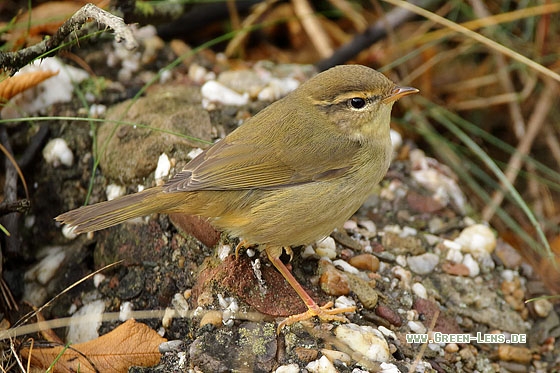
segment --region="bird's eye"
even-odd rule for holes
[[[349,100],[349,104],[352,108],[357,109],[362,109],[366,104],[366,100],[362,98],[358,97],[354,97]]]

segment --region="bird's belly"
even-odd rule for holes
[[[337,227],[341,226],[363,203],[370,193],[374,183],[369,182],[351,183],[334,180],[334,181],[310,183],[273,190],[257,190],[249,191],[239,195],[238,204],[233,208],[211,217],[215,225],[253,244],[262,244],[278,246],[292,246],[309,244],[328,235]]]

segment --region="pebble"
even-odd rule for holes
[[[335,330],[335,334],[337,338],[348,345],[352,350],[361,354],[363,358],[371,361],[382,362],[387,362],[390,358],[390,354],[388,345],[382,333],[370,326],[361,326],[351,323],[338,326]]]
[[[134,308],[132,303],[128,301],[126,301],[121,304],[119,308],[119,320],[121,321],[125,321],[129,319],[133,318],[132,313]]]
[[[106,188],[106,192],[107,200],[110,201],[114,199],[124,195],[126,192],[126,188],[123,186],[115,184],[108,184]]]
[[[359,276],[351,274],[347,274],[347,280],[350,286],[350,288],[356,295],[360,301],[366,309],[373,309],[377,305],[378,299],[378,293],[374,290],[372,286],[372,282],[363,279]]]
[[[441,267],[444,272],[455,276],[465,276],[465,277],[470,275],[470,269],[462,263],[447,262],[447,261],[443,263]]]
[[[417,274],[424,275],[432,272],[436,266],[439,262],[439,256],[433,253],[424,253],[424,254],[413,256],[407,258],[407,263],[410,269]]]
[[[535,312],[538,316],[542,318],[546,318],[550,313],[553,309],[553,306],[551,302],[546,299],[542,298],[538,299],[533,302]]]
[[[468,268],[470,277],[475,277],[479,275],[480,273],[480,268],[477,262],[473,257],[471,254],[466,254],[464,257],[463,262],[462,264],[466,266]]]
[[[68,329],[66,339],[74,344],[90,341],[99,337],[98,330],[102,323],[102,317],[105,310],[105,302],[102,300],[96,300],[81,307],[77,312],[72,315]],[[84,317],[87,317],[87,322],[84,321]]]
[[[383,326],[378,326],[378,329],[384,336],[392,338],[393,340],[397,340],[397,335],[391,330]]]
[[[400,266],[395,266],[391,268],[391,272],[395,275],[395,277],[399,279],[401,283],[401,287],[405,289],[409,289],[411,286],[412,279],[412,275],[410,271],[407,270]]]
[[[185,343],[181,340],[173,340],[161,343],[158,347],[159,353],[164,354],[168,352],[180,352],[182,348],[183,348]]]
[[[460,263],[463,261],[464,257],[463,253],[461,252],[460,247],[458,248],[449,248],[445,258],[447,260],[456,263]],[[452,241],[447,241],[450,242]]]
[[[203,99],[203,107],[207,108],[210,103],[218,103],[231,106],[243,106],[248,104],[249,100],[249,94],[247,93],[241,94],[233,90],[214,80],[209,80],[201,88],[201,92]]]
[[[224,314],[220,311],[216,310],[210,310],[206,312],[205,312],[202,317],[199,324],[200,328],[208,324],[215,325],[213,326],[219,327],[222,325],[223,315]]]
[[[272,78],[269,82],[267,86],[265,87],[259,92],[257,97],[259,101],[275,101],[283,97],[300,86],[300,82],[293,78],[284,78],[282,79]]]
[[[321,349],[321,353],[325,356],[333,363],[336,359],[337,360],[341,361],[346,364],[350,364],[352,360],[350,356],[346,353],[339,351],[327,349],[323,348],[325,349]]]
[[[451,353],[455,353],[459,351],[459,346],[455,343],[449,343],[444,347],[445,352]]]
[[[356,268],[351,265],[347,262],[343,260],[339,259],[333,261],[333,265],[340,268],[345,272],[353,274],[357,274],[361,272]]]
[[[66,257],[66,254],[62,247],[56,246],[43,248],[37,256],[42,257],[41,261],[36,264],[27,271],[25,273],[24,278],[26,282],[36,281],[42,285],[47,285],[51,279],[55,276]],[[34,305],[39,306],[39,303]]]
[[[335,308],[344,308],[356,306],[356,302],[352,299],[348,297],[344,296],[339,296],[335,301]]]
[[[298,365],[294,363],[292,364],[279,366],[274,372],[277,373],[300,373],[300,369]]]
[[[329,264],[324,266],[324,268],[319,280],[320,285],[322,290],[326,293],[330,295],[336,296],[345,295],[349,294],[350,288],[346,277],[342,274],[332,265]]]
[[[304,260],[305,259],[316,256],[317,254],[311,245],[309,245],[305,247],[305,249],[301,252],[301,256]]]
[[[421,297],[419,298],[427,299],[427,297],[428,297],[426,288],[420,283],[417,282],[412,285],[412,290],[416,296]]]
[[[415,333],[419,334],[423,334],[427,332],[427,330],[426,328],[421,322],[417,321],[408,321],[407,326],[408,324],[409,329]]]
[[[477,257],[483,254],[490,254],[495,250],[497,243],[494,232],[488,227],[482,224],[475,224],[464,229],[454,241],[456,243],[461,245],[463,252],[470,253],[476,257]]]
[[[307,372],[308,371],[312,373],[337,373],[336,369],[332,363],[326,356],[323,356],[319,359],[311,362],[306,365]]]
[[[528,365],[531,363],[533,356],[531,350],[527,348],[508,345],[504,344],[500,344],[498,347],[498,358],[503,361],[510,361],[526,365]]]
[[[154,173],[154,177],[157,184],[160,185],[163,181],[164,178],[168,176],[171,168],[171,163],[167,154],[163,153],[159,156],[156,169]]]
[[[190,307],[187,301],[182,293],[176,293],[173,298],[171,302],[173,306],[173,307],[181,317],[186,317],[188,316],[188,312]]]
[[[503,241],[499,240],[495,250],[495,254],[502,263],[504,267],[510,269],[519,267],[523,263],[523,259],[517,250],[507,243]]]
[[[315,252],[321,257],[326,257],[332,260],[336,258],[337,255],[336,250],[336,244],[333,238],[329,236],[317,242]]]
[[[43,157],[47,163],[53,165],[53,167],[57,167],[63,165],[68,167],[72,166],[74,158],[73,152],[71,150],[68,146],[65,140],[61,138],[54,138],[47,143],[42,152]]]
[[[352,220],[349,220],[344,223],[343,228],[348,231],[352,231],[357,229],[358,227],[358,223]]]
[[[348,263],[354,267],[363,270],[367,270],[372,272],[376,272],[379,268],[379,259],[373,255],[365,253],[367,254],[360,254],[353,257],[348,260]]]
[[[375,309],[375,314],[380,317],[386,320],[391,324],[396,326],[399,327],[402,325],[402,320],[398,313],[389,307],[382,304],[379,304]]]

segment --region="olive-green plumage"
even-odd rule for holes
[[[365,200],[374,185],[380,181],[388,169],[392,150],[389,132],[390,114],[393,103],[402,96],[418,91],[412,88],[398,87],[383,75],[367,67],[356,65],[337,66],[319,74],[282,99],[270,105],[223,139],[191,161],[187,166],[164,185],[123,197],[70,211],[58,216],[57,220],[74,227],[76,233],[98,230],[112,226],[132,218],[157,212],[199,215],[210,219],[214,225],[250,243],[274,246],[287,246],[308,244],[327,235],[351,216]]]

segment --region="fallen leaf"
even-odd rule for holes
[[[166,340],[146,325],[133,320],[129,320],[112,331],[96,339],[83,343],[72,345],[67,348],[60,346],[45,348],[34,347],[30,356],[30,351],[27,347],[21,350],[22,357],[31,360],[31,366],[43,370],[47,369],[61,352],[63,353],[51,370],[57,372],[80,372],[84,373],[91,372],[127,372],[130,366],[153,366],[159,362],[161,355],[157,347]]]
[[[43,81],[53,76],[58,74],[58,71],[33,71],[35,72],[24,73],[13,76],[0,81],[0,106],[17,94],[37,85]]]

